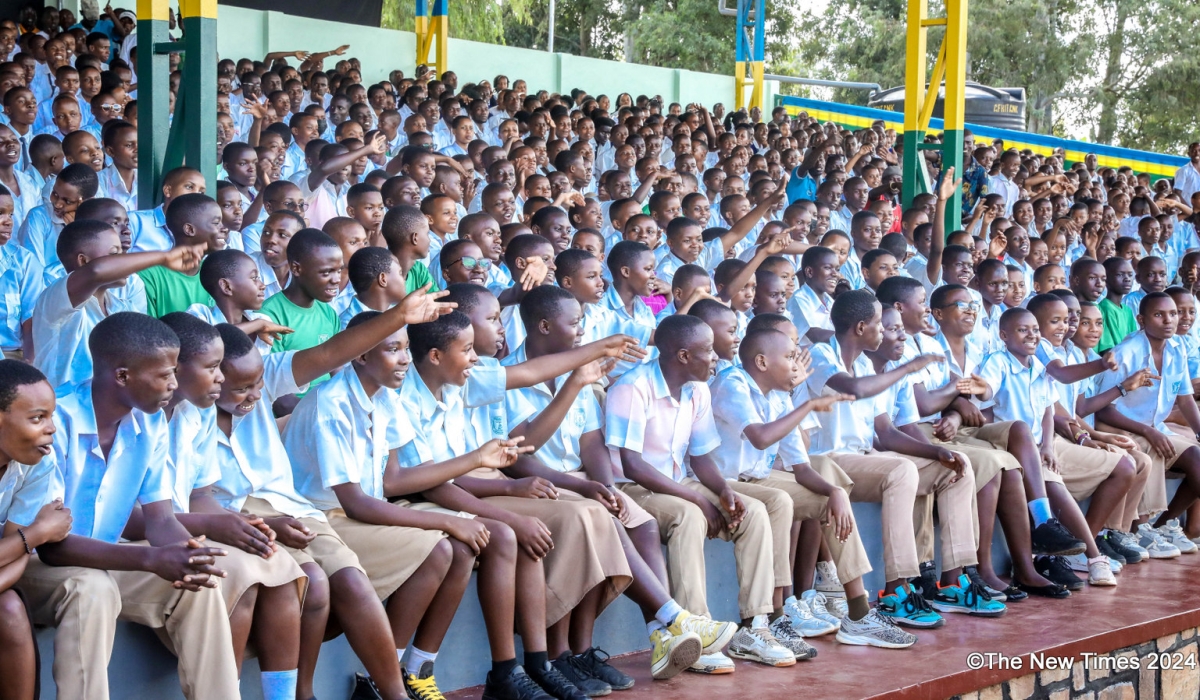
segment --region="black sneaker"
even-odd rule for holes
[[[1102,538],[1111,549],[1122,556],[1127,564],[1132,564],[1139,563],[1147,558],[1143,551],[1137,549],[1133,549],[1130,545],[1133,536],[1126,534],[1110,530]]]
[[[1126,557],[1114,548],[1109,540],[1104,536],[1099,536],[1095,541],[1100,554],[1116,561],[1123,566],[1128,563]]]
[[[582,654],[575,657],[576,663],[582,665],[591,676],[605,682],[614,690],[627,690],[633,687],[635,683],[635,679],[625,674],[612,666],[608,662],[610,656],[600,648],[592,647]]]
[[[599,697],[611,694],[613,688],[601,679],[593,675],[589,671],[576,661],[576,657],[568,650],[551,662],[554,668],[583,693],[589,697]]]
[[[558,700],[587,700],[588,696],[584,693],[554,667],[548,661],[542,669],[529,669],[528,676],[548,694]]]
[[[403,675],[403,682],[407,697],[411,700],[446,700],[437,685],[434,675],[434,665],[432,661],[424,661],[418,674],[411,674],[404,670]]]
[[[1056,556],[1067,556],[1086,552],[1086,546],[1083,541],[1075,537],[1055,518],[1051,519],[1034,529],[1031,535],[1032,550],[1035,556],[1039,555]]]
[[[938,589],[938,582],[936,568],[934,562],[924,562],[919,565],[920,576],[908,579],[910,584],[926,601],[933,601],[937,595]]]
[[[495,678],[491,672],[488,673],[482,695],[482,700],[555,700],[545,691],[518,665],[506,678]]]
[[[977,586],[982,590],[986,592],[990,600],[995,600],[999,602],[1006,602],[1006,593],[1001,590],[997,590],[987,585],[978,571],[977,566],[964,566],[963,571],[968,577],[971,583]]]
[[[350,700],[383,700],[382,696],[373,682],[366,674],[360,673],[355,673],[355,685]]]
[[[1066,588],[1070,591],[1080,590],[1084,587],[1085,581],[1077,577],[1067,562],[1063,558],[1056,556],[1041,556],[1034,559],[1035,570],[1040,575],[1049,580]]]

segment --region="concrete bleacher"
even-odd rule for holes
[[[109,674],[112,698],[152,698],[164,700],[182,698],[175,670],[175,660],[150,629],[122,622],[118,627]],[[487,640],[473,578],[439,655],[437,674],[440,687],[446,691],[482,684],[490,664]],[[614,656],[649,649],[645,625],[637,607],[622,596],[599,618],[594,643]],[[715,618],[737,621],[737,587],[732,544],[712,539],[705,547],[710,609]],[[343,636],[326,643],[322,649],[316,679],[317,697],[335,699],[348,697],[355,672],[364,670]],[[861,530],[867,537],[863,540],[875,570],[865,580],[869,593],[883,588],[880,505],[872,503],[854,503],[853,508]],[[53,629],[42,629],[37,632],[41,657],[42,698],[55,698],[52,670],[53,650]],[[257,661],[249,658],[243,668],[242,696],[248,700],[261,699]],[[1001,537],[996,538],[992,549],[998,571],[1007,569],[1008,555]]]

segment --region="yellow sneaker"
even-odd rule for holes
[[[668,627],[668,631],[675,636],[680,636],[688,632],[693,632],[698,635],[703,645],[703,654],[709,654],[720,651],[730,642],[737,631],[738,627],[734,622],[719,622],[683,611],[676,618],[672,625]]]
[[[405,670],[403,674],[403,682],[407,696],[413,700],[446,700],[436,683],[433,673],[433,664],[426,661],[417,675],[411,674]]]
[[[659,629],[651,633],[652,649],[652,677],[657,680],[664,680],[674,677],[694,664],[702,655],[702,643],[697,633],[687,632],[677,637],[664,629]]]

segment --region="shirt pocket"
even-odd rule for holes
[[[8,279],[0,280],[0,290],[3,294],[4,304],[4,326],[14,339],[20,339],[20,333],[22,310],[22,301],[19,289],[10,289],[11,285]]]

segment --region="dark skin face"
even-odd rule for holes
[[[118,387],[125,393],[124,401],[127,405],[152,414],[168,405],[177,387],[176,371],[179,348],[160,348],[141,357],[123,361],[125,363],[112,370]],[[97,361],[97,375],[101,375],[103,363]]]
[[[530,334],[539,336],[542,340],[543,350],[548,353],[555,353],[569,350],[581,344],[583,336],[583,327],[582,323],[583,315],[582,308],[578,302],[572,299],[561,302],[550,317],[539,320],[535,327],[527,329]]]
[[[247,259],[242,261],[238,266],[236,272],[229,278],[224,278],[218,282],[222,292],[230,295],[231,300],[236,308],[244,310],[256,310],[260,309],[265,298],[265,292],[266,286],[260,278],[257,266],[252,260]]]
[[[812,266],[804,268],[805,283],[819,293],[831,295],[835,291],[838,280],[838,267],[836,255],[826,255],[820,258],[818,266]]]
[[[755,313],[784,313],[788,298],[786,291],[786,282],[776,275],[763,275],[756,287],[754,306]]]
[[[1167,281],[1167,272],[1165,263],[1160,259],[1155,258],[1139,265],[1139,270],[1137,274],[1137,280],[1141,288],[1147,292],[1160,292],[1165,289]]]
[[[1038,322],[1040,335],[1049,341],[1055,347],[1061,347],[1068,335],[1069,323],[1069,309],[1065,303],[1059,301],[1043,306],[1035,315]]]
[[[566,214],[557,212],[544,225],[533,232],[550,240],[556,254],[565,250],[570,246],[571,227]]]
[[[501,311],[498,301],[490,295],[481,296],[477,306],[467,313],[471,320],[473,328],[473,346],[476,352],[481,353],[485,356],[493,357],[504,349],[506,335],[500,317]]]
[[[985,302],[993,306],[1003,303],[1009,287],[1007,272],[1003,266],[997,266],[986,271],[979,279],[979,290]]]
[[[224,354],[224,344],[218,336],[186,360],[180,362],[177,369],[178,386],[176,390],[176,396],[186,400],[202,410],[215,404],[221,394],[221,388],[224,378],[220,368]]]
[[[639,296],[649,296],[651,280],[655,278],[655,260],[652,252],[648,251],[641,254],[636,260],[636,264],[622,270],[628,270],[628,275],[625,279],[629,289]]]
[[[881,314],[882,334],[882,339],[877,352],[881,354],[889,361],[897,361],[902,357],[907,336],[901,315],[895,308],[883,308]]]
[[[251,148],[242,148],[233,153],[227,148],[225,152],[225,166],[228,179],[240,187],[245,188],[253,186],[257,177],[258,157],[256,151]]]
[[[708,326],[711,330],[713,350],[718,358],[731,361],[736,357],[740,347],[740,339],[737,333],[737,317],[733,312],[722,313],[707,321]]]
[[[1169,297],[1150,300],[1145,306],[1145,313],[1137,314],[1137,321],[1148,337],[1154,340],[1166,340],[1176,335],[1179,318],[1179,313],[1174,301]]]
[[[956,290],[948,295],[943,302],[945,307],[937,309],[933,309],[932,314],[942,331],[948,335],[959,337],[964,337],[970,334],[973,330],[978,318],[978,311],[968,308],[974,302],[969,292],[965,290]]]
[[[314,248],[303,261],[289,263],[294,282],[309,298],[327,303],[332,301],[340,291],[340,284],[343,265],[343,256],[340,248],[331,246]]]
[[[264,367],[261,355],[255,349],[236,359],[225,358],[219,368],[224,377],[219,398],[214,402],[219,410],[234,416],[244,416],[249,414],[262,397]]]
[[[1095,302],[1103,298],[1106,292],[1107,281],[1104,267],[1098,263],[1094,263],[1082,267],[1079,272],[1071,277],[1071,289],[1077,296],[1086,301]]]
[[[563,287],[569,291],[579,300],[585,303],[597,303],[603,298],[605,291],[605,284],[602,273],[602,266],[599,260],[593,258],[583,261],[579,269],[574,275],[564,278]]]
[[[209,252],[224,249],[228,235],[228,230],[224,223],[224,217],[221,207],[215,202],[210,202],[201,212],[196,221],[186,223],[184,227],[185,235],[191,244],[207,244]]]
[[[369,383],[379,388],[399,389],[411,363],[407,328],[403,328],[387,338],[374,348],[353,361],[354,368],[365,385]]]
[[[446,384],[461,386],[465,384],[473,367],[478,363],[478,356],[475,349],[475,334],[471,325],[460,331],[454,339],[450,341],[445,349],[433,349],[420,363],[422,377],[431,388],[436,387],[435,396],[440,396],[442,386]]]
[[[1107,286],[1111,293],[1122,295],[1128,294],[1131,290],[1134,282],[1134,272],[1133,265],[1127,260],[1122,259],[1120,263],[1114,267],[1114,269],[1107,274]]]
[[[1000,327],[1000,338],[1005,344],[1007,349],[1016,357],[1023,360],[1036,354],[1037,347],[1041,339],[1040,330],[1037,320],[1032,313],[1022,312]]]
[[[21,386],[16,389],[16,395],[6,410],[0,413],[0,460],[14,460],[22,464],[35,464],[52,453],[53,436],[56,430],[53,418],[56,403],[53,389],[46,381]]]

